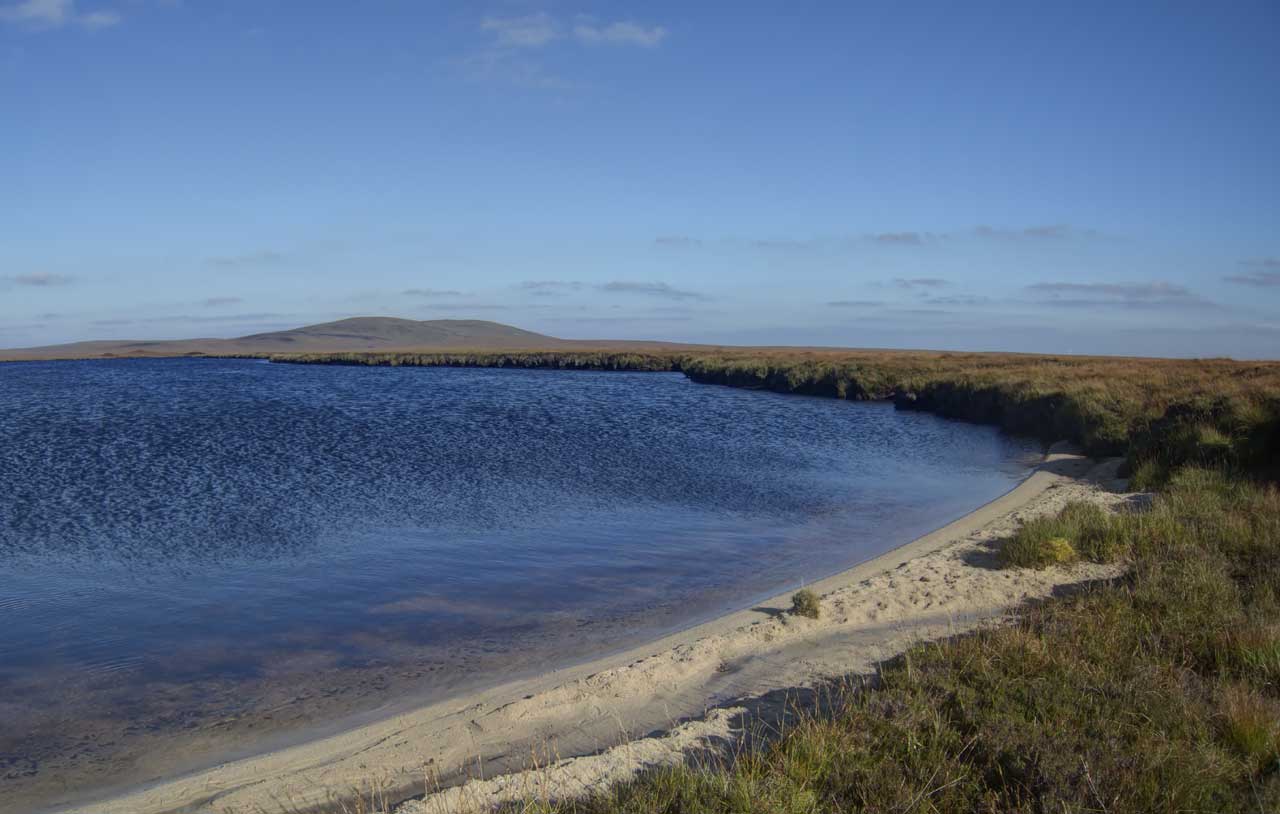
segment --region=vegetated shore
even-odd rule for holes
[[[1109,463],[1136,488],[1157,490],[1150,510],[1095,516],[1067,505],[1057,519],[1010,514],[998,533],[1014,541],[985,556],[1015,570],[989,570],[991,578],[1044,587],[1005,597],[1002,609],[1057,584],[1050,561],[1083,560],[1076,574],[1124,575],[1020,610],[1014,624],[911,649],[905,662],[881,662],[876,689],[840,695],[834,714],[803,718],[789,730],[709,768],[668,767],[619,784],[636,765],[617,750],[584,759],[580,799],[547,792],[545,770],[505,784],[474,786],[451,802],[520,798],[520,811],[701,811],[934,810],[1262,811],[1280,809],[1280,495],[1273,483],[1280,470],[1280,363],[1209,360],[1167,360],[909,352],[724,349],[711,353],[451,352],[290,355],[272,361],[296,363],[679,370],[695,381],[848,398],[892,398],[896,404],[1078,444],[1093,457],[1125,456]],[[464,708],[434,708],[417,713],[448,730],[445,745],[386,721],[376,738],[320,742],[266,757],[273,764],[236,763],[84,811],[145,813],[205,801],[187,810],[270,812],[375,785],[394,790],[411,776],[370,760],[392,748],[414,754],[418,778],[450,776],[449,749],[483,775],[606,747],[623,739],[608,677],[598,678],[604,700],[574,708],[593,676],[628,667],[643,675],[641,658],[663,652],[678,671],[691,641],[671,639],[621,657],[504,688],[520,697],[486,694]],[[815,679],[813,654],[783,649],[784,656],[717,659],[701,700],[726,698],[719,688],[751,688],[752,662],[778,687]],[[962,630],[956,608],[952,620],[935,617],[912,630],[899,620],[866,632],[861,657],[847,649],[829,664],[845,675],[892,653],[892,635],[941,636]],[[732,731],[735,713],[723,709],[643,743],[653,765],[671,764],[675,746],[692,746]],[[655,729],[666,730],[682,716],[670,698],[686,698],[658,677],[650,697]],[[802,649],[806,620],[779,621],[781,598],[761,606],[770,618],[745,629],[786,631]],[[532,713],[530,707],[571,710],[565,735]],[[715,638],[750,621],[730,616],[699,632]],[[870,584],[876,602],[902,585],[891,574]],[[506,736],[512,725],[531,720],[533,737],[522,744]],[[579,719],[609,722],[608,731],[578,724]],[[888,557],[924,553],[909,546]],[[1076,496],[1093,502],[1101,491]],[[980,551],[965,566],[984,562]]]
[[[1012,491],[926,537],[810,586],[824,596],[823,613],[816,621],[787,616],[788,594],[617,655],[433,705],[325,739],[225,765],[115,799],[66,811],[100,814],[156,814],[173,811],[248,812],[305,809],[374,785],[391,800],[422,794],[431,784],[517,771],[503,780],[471,781],[440,798],[405,805],[405,812],[453,810],[462,802],[490,804],[518,798],[536,783],[554,782],[559,793],[578,793],[607,780],[625,779],[643,768],[679,759],[685,750],[741,727],[743,719],[776,719],[792,695],[845,675],[872,672],[875,663],[903,651],[911,642],[967,631],[1028,598],[1045,597],[1064,584],[1115,577],[1117,566],[1086,563],[1046,570],[1000,571],[991,546],[1011,533],[1023,518],[1052,513],[1073,499],[1113,506],[1131,498],[1116,491],[1118,458],[1102,464],[1056,447],[1032,475]],[[556,763],[550,772],[518,773],[559,756],[592,755]]]
[[[268,358],[276,363],[393,366],[440,366],[619,371],[679,371],[695,382],[858,400],[893,400],[899,408],[925,410],[947,417],[997,425],[1007,431],[1039,438],[1047,444],[1067,439],[1094,457],[1128,455],[1132,462],[1166,466],[1173,460],[1159,450],[1171,441],[1182,446],[1199,444],[1195,432],[1212,427],[1220,434],[1220,455],[1250,466],[1260,466],[1275,448],[1270,429],[1280,409],[1280,362],[1242,362],[1225,359],[1190,360],[917,351],[760,348],[723,348],[685,352],[640,352],[612,350],[446,351],[276,354]]]

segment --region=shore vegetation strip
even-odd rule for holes
[[[1094,456],[1123,455],[1134,487],[1157,490],[1150,507],[1111,515],[1089,504],[1069,504],[1058,515],[1026,522],[999,552],[1003,568],[1038,568],[1080,560],[1126,563],[1126,577],[1021,609],[1015,623],[913,648],[820,710],[801,715],[785,733],[752,739],[728,759],[657,769],[584,798],[525,800],[512,811],[560,813],[905,811],[1280,812],[1280,446],[1280,364],[1208,360],[1172,360],[905,352],[795,352],[780,350],[759,353],[641,354],[594,353],[334,354],[275,357],[276,362],[678,371],[699,382],[850,399],[892,399],[898,407],[1000,426],[1012,432],[1073,441]]]

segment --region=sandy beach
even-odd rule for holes
[[[432,705],[333,736],[179,778],[106,801],[62,810],[70,814],[160,814],[164,812],[273,812],[285,806],[300,809],[376,785],[400,801],[440,784],[453,787],[399,807],[403,814],[448,811],[490,804],[538,790],[567,795],[626,777],[645,766],[679,760],[684,751],[714,738],[729,738],[757,706],[781,692],[813,686],[836,677],[873,672],[875,663],[902,652],[910,643],[958,633],[1000,617],[1024,600],[1047,596],[1061,586],[1116,576],[1118,567],[1087,564],[1041,571],[997,569],[993,547],[1025,518],[1053,512],[1072,499],[1118,507],[1131,499],[1116,476],[1118,459],[1100,463],[1055,447],[1036,471],[1012,491],[932,534],[809,586],[822,595],[822,618],[809,620],[784,615],[789,593],[616,655]]]

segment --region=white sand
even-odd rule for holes
[[[430,706],[328,738],[214,768],[103,803],[67,809],[80,814],[157,814],[178,810],[198,812],[276,812],[284,804],[298,808],[371,787],[424,790],[428,777],[455,778],[460,770],[477,780],[399,807],[402,814],[437,814],[529,795],[577,793],[630,776],[642,767],[678,761],[685,750],[716,738],[729,738],[749,699],[850,674],[871,672],[877,662],[902,652],[912,642],[961,632],[1001,616],[1025,599],[1048,596],[1057,586],[1116,576],[1116,567],[1087,564],[1042,570],[997,570],[990,543],[1008,537],[1023,518],[1054,512],[1070,500],[1088,500],[1111,506],[1126,501],[1114,476],[1118,460],[1102,464],[1054,449],[1037,471],[1013,491],[944,528],[864,564],[810,586],[823,596],[821,619],[809,621],[776,613],[789,605],[789,596],[779,596],[755,609],[737,612],[622,654]]]

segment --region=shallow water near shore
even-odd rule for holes
[[[932,530],[1012,488],[1038,457],[1039,445],[992,429],[871,404],[697,385],[676,374],[274,365],[244,360],[121,360],[0,365],[0,811],[26,812],[179,773],[326,731],[342,722],[541,671],[631,644],[850,566]]]

